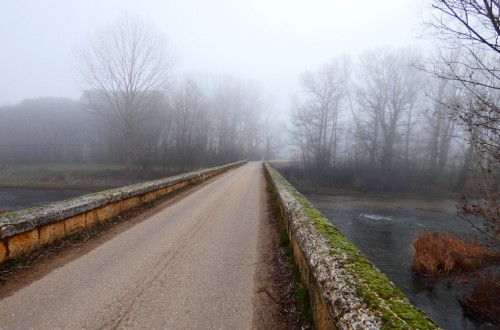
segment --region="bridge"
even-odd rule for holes
[[[31,210],[25,210],[0,217],[0,262],[8,261],[41,249],[63,237],[75,234],[182,188],[191,187],[189,192],[149,212],[146,218],[87,252],[7,295],[0,295],[0,329],[23,329],[85,328],[94,329],[124,328],[145,329],[249,329],[261,327],[255,313],[259,299],[257,274],[264,252],[262,246],[264,223],[269,216],[266,201],[266,186],[270,190],[275,211],[287,230],[304,285],[308,288],[315,325],[318,329],[378,329],[382,328],[423,329],[438,328],[432,321],[409,303],[407,298],[268,164],[240,162],[82,197]]]

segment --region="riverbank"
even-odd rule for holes
[[[303,194],[312,195],[322,195],[329,196],[336,195],[343,196],[375,197],[394,198],[419,199],[432,201],[449,200],[460,200],[461,194],[455,192],[447,191],[434,187],[427,187],[424,189],[417,191],[399,191],[399,192],[379,190],[371,189],[373,190],[361,190],[342,188],[320,186],[311,182],[299,180],[295,178],[288,178],[285,176],[289,182],[291,182],[296,189]]]
[[[6,167],[0,168],[0,187],[11,188],[45,189],[76,190],[104,190],[128,185],[178,174],[179,171],[170,171],[154,170],[146,171],[138,170],[134,171],[132,175],[128,176],[122,166],[116,165],[88,164],[51,164],[47,165]]]
[[[473,271],[461,273],[461,282],[457,283],[454,277],[442,277],[433,282],[414,274],[411,267],[414,254],[413,243],[418,235],[423,232],[454,233],[460,237],[476,236],[477,232],[470,224],[457,216],[456,202],[452,200],[433,200],[392,197],[340,195],[308,195],[307,199],[337,228],[352,242],[387,276],[407,295],[412,303],[424,311],[444,329],[496,329],[496,325],[486,321],[478,321],[478,315],[470,315],[464,312],[462,305],[472,290],[470,285],[480,273]]]
[[[391,177],[383,178],[375,176],[368,180],[367,178],[357,177],[350,171],[343,172],[342,169],[333,169],[327,174],[319,176],[304,168],[299,164],[295,162],[273,162],[273,166],[302,194],[326,195],[344,195],[374,197],[378,196],[389,197],[434,200],[438,200],[451,199],[456,200],[460,199],[466,190],[460,191],[455,189],[453,184],[448,177],[441,178],[433,183],[426,181],[425,177],[420,174],[409,177],[403,177],[395,175]]]

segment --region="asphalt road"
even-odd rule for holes
[[[0,301],[0,329],[112,329],[116,328],[151,329],[249,329],[255,327],[254,302],[258,294],[254,280],[259,259],[259,227],[267,215],[265,200],[265,186],[261,163],[250,163],[225,174],[136,225],[98,246],[86,254],[65,264]]]

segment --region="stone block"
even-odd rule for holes
[[[174,190],[178,190],[184,187],[188,186],[189,182],[187,181],[183,181],[178,183],[177,183],[174,188]]]
[[[39,232],[39,241],[40,245],[50,244],[51,243],[60,239],[64,238],[65,234],[65,225],[64,221],[59,221],[61,222],[57,222],[40,227]]]
[[[11,258],[23,255],[30,252],[39,247],[39,240],[38,229],[34,228],[36,229],[17,234],[8,238],[8,247],[9,253],[8,257]]]
[[[149,192],[143,195],[143,199],[144,203],[146,203],[152,201],[156,199],[156,193],[154,190],[153,192]]]
[[[86,228],[90,228],[94,226],[99,223],[98,213],[96,209],[92,209],[94,210],[87,211],[85,214],[85,218]]]
[[[111,211],[110,209],[111,217],[112,217],[120,215],[124,210],[123,207],[123,201],[119,201],[117,202],[107,206],[111,206]]]
[[[163,196],[169,193],[170,191],[169,187],[165,187],[160,189],[157,191],[157,196]]]
[[[114,204],[110,204],[102,207],[96,210],[97,212],[97,218],[100,223],[104,222],[114,216],[116,212],[115,211],[115,206]]]
[[[0,241],[0,263],[4,261],[7,257],[7,250],[5,246],[3,241]]]
[[[64,221],[66,235],[71,235],[80,232],[86,228],[85,219],[85,214],[80,214],[69,218]]]
[[[140,197],[132,197],[125,200],[123,200],[121,207],[122,211],[126,211],[138,206],[141,204],[141,201]]]

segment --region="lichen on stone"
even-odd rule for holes
[[[277,195],[286,209],[285,213],[289,218],[290,226],[306,257],[313,270],[318,284],[323,291],[324,296],[330,307],[332,315],[340,322],[336,327],[386,329],[438,329],[437,325],[421,311],[411,304],[404,294],[382,273],[336,228],[303,196],[273,168],[267,162],[265,166],[272,180]]]

